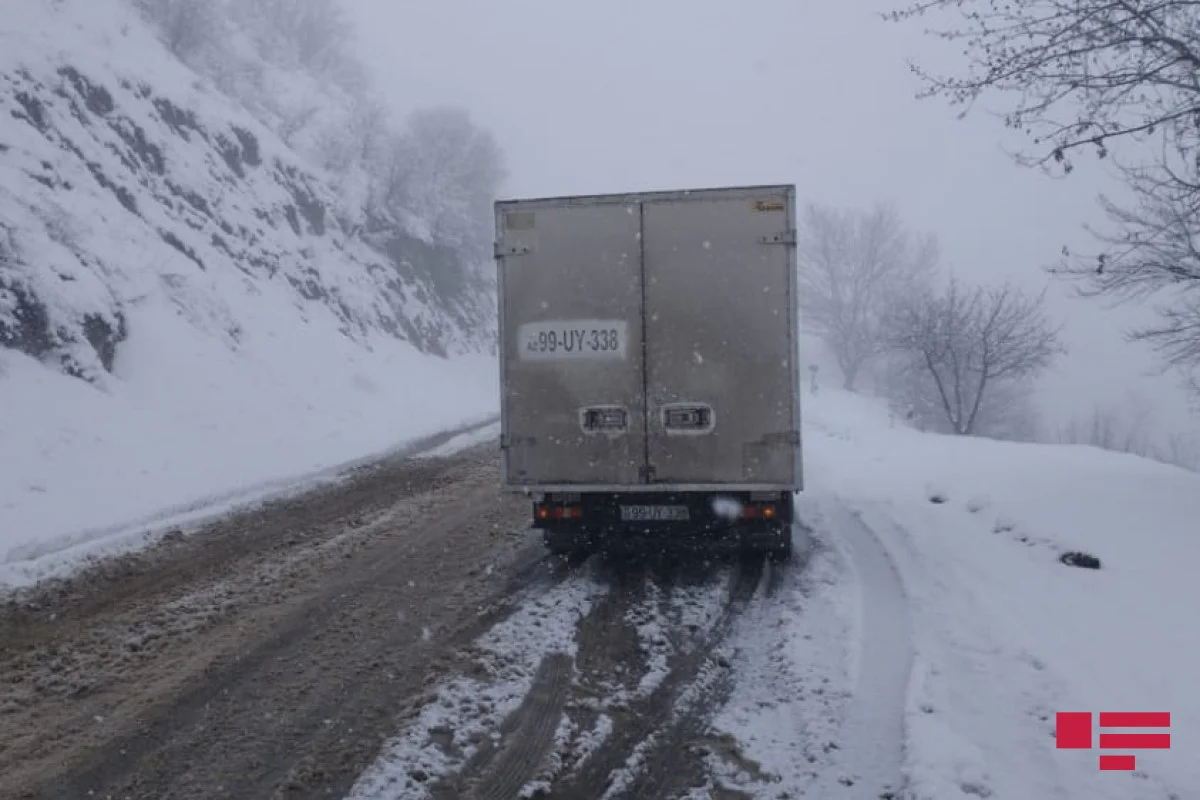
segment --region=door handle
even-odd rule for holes
[[[628,411],[625,407],[617,405],[597,405],[580,409],[580,426],[586,434],[619,434],[627,431],[629,423],[629,416]]]
[[[684,402],[667,404],[661,407],[660,421],[667,435],[688,434],[705,434],[711,432],[715,426],[715,412],[711,405],[692,402]]]

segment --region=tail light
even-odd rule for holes
[[[582,507],[578,505],[544,504],[538,504],[536,507],[535,516],[539,521],[573,519],[582,519]]]
[[[778,514],[778,510],[776,505],[772,503],[747,503],[743,508],[743,517],[746,519],[756,519],[773,520],[777,518]]]

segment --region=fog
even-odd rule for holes
[[[644,2],[566,3],[559,0],[459,0],[437,3],[355,0],[349,4],[360,27],[361,55],[392,110],[399,115],[428,104],[461,104],[500,138],[511,174],[504,193],[511,197],[788,182],[797,184],[800,201],[862,207],[879,200],[894,201],[910,228],[935,232],[943,245],[943,264],[962,276],[987,282],[1011,279],[1035,290],[1049,284],[1055,316],[1066,322],[1063,339],[1070,350],[1039,383],[1039,401],[1049,428],[1089,414],[1098,403],[1136,408],[1164,432],[1196,429],[1176,376],[1158,374],[1159,364],[1144,346],[1125,343],[1121,334],[1147,313],[1132,307],[1110,312],[1099,301],[1074,299],[1070,286],[1049,279],[1041,267],[1056,260],[1064,245],[1087,245],[1083,222],[1101,222],[1094,195],[1113,187],[1100,162],[1082,163],[1071,178],[1059,181],[1015,165],[1004,149],[1019,144],[984,107],[962,120],[940,100],[915,100],[918,84],[904,62],[909,57],[946,63],[955,56],[915,26],[881,22],[876,13],[892,4],[875,0],[762,0],[753,4],[692,0]]]

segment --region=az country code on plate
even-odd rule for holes
[[[521,358],[528,360],[575,358],[592,359],[624,359],[627,345],[627,323],[623,321],[589,320],[529,323],[520,327]]]

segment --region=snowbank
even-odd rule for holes
[[[495,413],[498,403],[497,371],[492,356],[431,357],[487,350],[495,302],[483,285],[453,285],[454,252],[393,236],[393,256],[378,252],[354,233],[356,216],[325,173],[267,129],[248,111],[173,57],[127,2],[120,0],[8,1],[0,26],[0,585],[24,582],[45,574],[38,563],[53,554],[94,552],[139,521],[185,507],[191,511],[268,484],[272,487]]]
[[[880,539],[897,564],[911,602],[916,654],[906,713],[906,776],[916,797],[1083,798],[1162,798],[1191,796],[1200,781],[1200,688],[1200,628],[1193,619],[1200,606],[1200,585],[1193,575],[1200,558],[1200,476],[1171,466],[1087,447],[1029,445],[924,434],[903,426],[875,401],[835,390],[806,395],[806,473],[811,494],[838,495]],[[1099,750],[1056,750],[1054,736],[1057,711],[1170,711],[1172,750],[1122,751],[1137,755],[1137,773],[1098,772]],[[1099,571],[1065,566],[1059,556],[1079,550],[1101,559]]]
[[[126,524],[174,508],[274,481],[278,486],[441,430],[490,417],[498,407],[497,369],[490,356],[446,360],[420,354],[404,343],[379,337],[372,353],[337,335],[333,325],[287,326],[265,332],[235,355],[162,309],[145,309],[131,324],[150,326],[154,334],[123,350],[105,390],[51,371],[29,357],[0,349],[0,453],[0,584],[22,582],[37,576],[28,563],[68,547],[99,543],[125,531]]]

